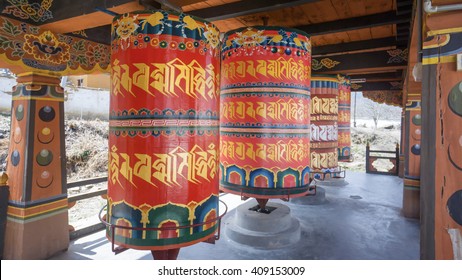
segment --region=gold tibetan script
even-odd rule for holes
[[[122,186],[120,182],[120,177],[122,177],[136,187],[134,181],[135,177],[144,181],[153,186],[157,186],[153,182],[158,181],[170,187],[176,186],[180,186],[184,179],[192,183],[197,184],[204,180],[208,182],[216,176],[218,171],[218,152],[214,144],[210,144],[206,150],[205,150],[195,144],[189,152],[180,147],[178,147],[166,154],[137,154],[129,155],[118,151],[116,145],[112,146],[110,154],[110,179],[113,184],[117,183]]]
[[[349,106],[350,96],[350,92],[345,91],[341,90],[339,94],[339,100],[343,101],[347,101],[344,103],[347,103]]]
[[[291,140],[287,143],[280,141],[274,144],[268,144],[241,142],[233,142],[220,140],[221,148],[221,156],[230,159],[247,160],[273,162],[299,162],[309,158],[309,150],[310,146],[309,143],[304,143],[301,139],[297,142]]]
[[[338,139],[338,143],[346,143],[350,144],[351,140],[350,138],[350,134],[344,133],[339,133]]]
[[[340,112],[338,116],[338,120],[341,122],[348,122],[349,124],[350,120],[350,114],[347,110],[347,112],[343,111],[344,112]]]
[[[319,98],[318,96],[314,96],[311,100],[311,104],[310,111],[311,109],[311,114],[338,114],[338,99],[336,98]]]
[[[250,76],[256,78],[258,74],[267,77],[282,79],[305,81],[311,77],[311,69],[309,65],[306,65],[306,62],[302,60],[296,61],[292,58],[288,60],[282,57],[275,60],[258,60],[254,61],[250,60],[224,63],[222,67],[222,73],[223,77],[232,80],[243,78]]]
[[[208,100],[217,99],[219,94],[217,85],[220,79],[219,73],[212,64],[207,64],[204,69],[196,60],[192,60],[188,65],[181,60],[176,58],[166,63],[152,63],[148,64],[142,63],[122,64],[116,59],[113,64],[112,69],[112,94],[116,95],[120,94],[124,97],[124,91],[136,96],[140,91],[153,95],[158,92],[165,96],[178,96],[182,93],[194,98],[202,97]]]
[[[335,152],[325,153],[320,153],[312,152],[311,155],[311,168],[313,169],[317,169],[332,168],[337,166],[338,164],[338,155],[336,150]]]
[[[304,121],[309,119],[308,110],[308,101],[299,100],[298,102],[292,99],[286,100],[281,99],[274,102],[222,102],[221,108],[222,116],[227,119],[232,120],[244,120],[249,118],[255,119],[260,118],[276,120],[286,119],[287,120]]]

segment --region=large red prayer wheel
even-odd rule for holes
[[[332,172],[338,170],[338,107],[339,81],[337,76],[312,76],[311,83],[311,159],[311,167],[313,171],[320,172]]]
[[[311,46],[309,37],[301,31],[286,28],[265,26],[243,28],[231,31],[225,34],[222,48],[220,141],[221,146],[220,161],[220,189],[225,192],[261,199],[294,197],[306,195],[310,179],[310,156],[309,122],[311,59]]]
[[[350,122],[351,110],[351,83],[349,77],[340,75],[338,75],[339,81],[339,87],[338,110],[338,161],[350,161],[351,153],[351,132],[350,128],[351,126]]]
[[[124,247],[151,250],[170,250],[193,244],[213,236],[217,228],[218,205],[219,121],[219,79],[220,63],[219,32],[213,24],[184,14],[177,14],[160,11],[141,11],[123,15],[114,19],[112,27],[112,82],[110,106],[109,163],[107,222],[115,226],[115,230],[107,230],[108,237]]]

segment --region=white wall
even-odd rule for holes
[[[87,119],[99,118],[100,119],[108,119],[109,113],[109,92],[108,90],[73,88],[65,88],[67,99],[64,104],[65,108],[65,113],[70,116]],[[12,79],[4,77],[0,77],[0,113],[6,114],[10,114],[11,110],[11,94],[12,88],[16,83],[15,79]]]
[[[11,94],[13,86],[16,84],[16,80],[12,78],[0,77],[0,113],[6,114],[10,114],[11,110]]]
[[[65,106],[65,113],[74,117],[81,117],[85,119],[92,119],[94,118],[105,119],[107,120],[109,116],[109,91],[105,90],[88,89],[84,89],[72,90],[66,87],[67,99],[64,104]]]

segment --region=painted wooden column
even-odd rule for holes
[[[401,124],[400,143],[399,163],[399,168],[398,175],[400,178],[404,178],[404,163],[405,159],[404,150],[405,147],[404,142],[405,126],[406,128],[405,121],[405,110],[404,107],[401,113]]]
[[[64,91],[59,85],[60,81],[59,77],[42,74],[27,73],[18,75],[18,84],[14,89],[12,101],[11,131],[7,172],[10,177],[9,183],[10,189],[7,224],[5,238],[5,247],[4,258],[9,259],[40,259],[47,258],[59,251],[67,249],[69,241],[68,222],[64,134]]]
[[[460,241],[462,237],[462,72],[456,70],[456,54],[462,52],[462,33],[460,27],[451,30],[444,26],[446,29],[428,31],[429,37],[424,41],[423,52],[422,131],[421,168],[421,207],[422,211],[421,226],[421,259],[462,259],[462,245]],[[460,13],[454,16],[454,22],[460,22]],[[449,16],[444,18],[450,20]]]
[[[17,75],[17,85],[14,90],[12,101],[11,131],[7,171],[9,178],[10,192],[5,240],[4,259],[45,259],[67,248],[69,243],[65,157],[64,134],[64,91],[59,85],[61,76],[108,71],[110,50],[108,46],[66,35],[58,34],[8,18],[0,16],[0,36],[5,43],[0,45],[0,68],[8,68]]]
[[[404,178],[403,201],[403,206],[402,210],[405,217],[412,218],[420,218],[420,165],[421,143],[421,126],[422,122],[421,111],[421,93],[407,93],[407,102],[404,111],[404,155],[405,159],[404,166]]]

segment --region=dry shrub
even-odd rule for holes
[[[108,123],[100,120],[66,120],[66,151],[68,179],[70,181],[88,178],[103,176],[107,174],[108,158]]]

